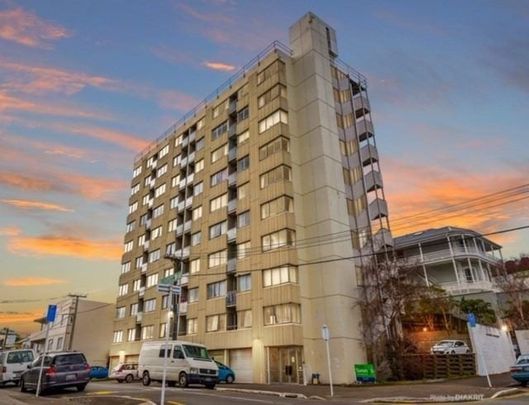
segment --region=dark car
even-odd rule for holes
[[[43,371],[41,379],[41,392],[53,388],[59,388],[76,387],[78,391],[83,391],[90,380],[90,373],[91,369],[83,353],[77,352],[59,352],[47,354],[44,358]],[[23,372],[20,379],[20,388],[21,392],[25,392],[37,389],[38,379],[41,361],[43,355],[40,355],[32,364],[28,366],[28,370]]]
[[[108,378],[109,373],[108,372],[108,368],[100,366],[92,366],[91,369],[90,374],[90,378],[93,379],[103,379]]]

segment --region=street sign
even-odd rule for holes
[[[47,323],[51,323],[55,321],[56,314],[57,310],[57,305],[49,305],[48,308],[48,310],[46,318]]]
[[[376,375],[374,365],[371,363],[366,363],[364,364],[355,364],[354,367],[355,371],[356,379],[359,382],[375,382],[376,378]]]
[[[177,280],[177,274],[173,274],[163,278],[159,281],[159,285],[173,285]]]
[[[176,295],[181,293],[181,287],[179,286],[163,284],[158,284],[157,287],[157,291],[161,293],[170,293]]]
[[[475,314],[471,313],[468,313],[467,316],[467,322],[469,323],[470,327],[475,327],[477,322],[476,319]]]
[[[322,337],[324,341],[328,341],[330,339],[330,335],[329,330],[327,326],[328,325],[323,325],[321,329],[322,335]]]

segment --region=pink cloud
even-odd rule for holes
[[[33,12],[24,10],[21,8],[0,11],[0,38],[8,41],[12,41],[27,46],[31,47],[50,48],[49,42],[58,40],[71,36],[70,32],[65,28],[53,23],[44,20],[40,18]]]
[[[24,277],[12,278],[4,280],[2,284],[9,287],[24,287],[41,286],[45,286],[61,284],[65,284],[66,282],[65,280],[34,276],[30,276],[28,277]]]
[[[36,201],[17,199],[4,199],[0,201],[1,203],[17,208],[27,210],[34,210],[32,209],[51,211],[68,212],[72,212],[73,210],[58,204],[41,201]]]
[[[233,71],[237,68],[233,65],[221,62],[205,61],[202,65],[210,69],[215,70],[229,72]]]
[[[0,228],[0,236],[16,236],[20,234],[21,233],[21,229],[15,226],[7,226],[9,227],[4,227]]]

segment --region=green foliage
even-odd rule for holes
[[[481,324],[488,325],[494,325],[497,321],[496,314],[490,303],[485,301],[481,299],[465,299],[464,296],[458,304],[460,311],[466,314],[473,313],[476,317],[477,322]]]

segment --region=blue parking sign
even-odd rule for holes
[[[476,318],[474,314],[472,313],[468,313],[467,316],[467,322],[469,323],[470,327],[475,327],[476,325]]]
[[[46,319],[47,322],[50,323],[55,321],[57,309],[57,305],[49,305],[47,314]]]

